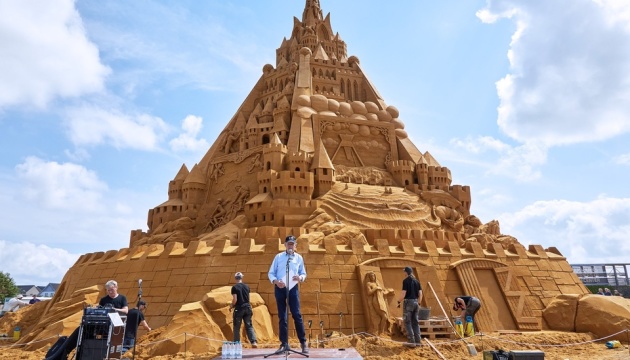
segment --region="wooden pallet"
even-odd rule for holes
[[[431,339],[431,340],[438,339],[450,339],[454,338],[454,334],[446,318],[431,318],[428,320],[419,320],[419,326],[421,334],[421,337]],[[396,318],[396,324],[403,335],[407,336],[406,328],[402,318]]]

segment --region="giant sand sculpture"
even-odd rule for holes
[[[532,245],[525,247],[513,237],[501,233],[498,221],[483,223],[470,212],[472,198],[469,186],[452,184],[451,172],[427,151],[420,151],[408,137],[399,110],[387,104],[365,74],[356,56],[348,56],[346,43],[333,31],[330,14],[324,17],[318,0],[306,0],[301,20],[294,18],[291,37],[283,39],[276,53],[276,65],[264,64],[260,79],[202,159],[190,169],[183,164],[168,186],[168,199],[148,211],[148,231],[131,230],[129,248],[85,254],[67,272],[56,295],[44,311],[47,321],[35,326],[22,341],[42,339],[63,327],[63,320],[81,313],[79,303],[93,304],[98,291],[109,278],[118,279],[121,292],[133,300],[138,278],[144,280],[144,299],[150,303],[146,314],[153,328],[164,326],[164,339],[183,328],[181,319],[189,315],[202,320],[186,330],[190,333],[199,332],[215,338],[232,338],[228,308],[229,294],[224,287],[231,284],[234,272],[243,272],[256,297],[256,325],[260,341],[276,341],[277,317],[273,288],[266,276],[273,257],[284,249],[283,240],[289,233],[298,237],[297,248],[305,259],[308,278],[301,286],[303,316],[327,331],[389,333],[395,316],[400,313],[391,289],[400,289],[404,266],[412,266],[426,293],[422,305],[433,309],[433,315],[441,315],[436,297],[448,308],[456,295],[469,294],[479,297],[484,304],[476,319],[481,330],[538,330],[550,328],[542,312],[557,295],[589,293],[558,249]],[[221,345],[204,343],[201,350]],[[176,351],[181,344],[172,343],[169,351]]]

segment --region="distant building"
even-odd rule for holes
[[[60,285],[59,283],[50,283],[44,287],[38,295],[38,297],[47,297],[52,298]]]
[[[18,285],[19,292],[24,296],[26,296],[39,295],[41,291],[41,288],[37,286],[33,285]]]

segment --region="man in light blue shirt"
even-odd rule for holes
[[[268,275],[269,279],[275,286],[275,296],[277,305],[279,321],[279,337],[281,344],[278,352],[285,351],[290,349],[288,342],[288,324],[286,303],[288,298],[289,307],[294,321],[296,331],[301,344],[303,353],[308,353],[309,349],[306,340],[304,324],[300,310],[300,303],[297,283],[305,281],[306,277],[306,272],[303,257],[295,252],[296,240],[294,236],[290,235],[285,238],[285,251],[276,255],[270,267]],[[289,270],[288,278],[287,276],[287,265]]]

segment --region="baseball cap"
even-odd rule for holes
[[[245,276],[240,272],[236,272],[238,273],[235,273],[234,277],[237,279],[241,279]]]
[[[23,297],[23,295],[22,294],[18,294],[17,297],[18,299],[22,299]]]
[[[404,268],[404,272],[406,272],[408,274],[412,274],[413,271],[411,267],[408,266]]]
[[[285,243],[291,242],[296,243],[296,238],[292,235],[290,235],[285,238]]]

